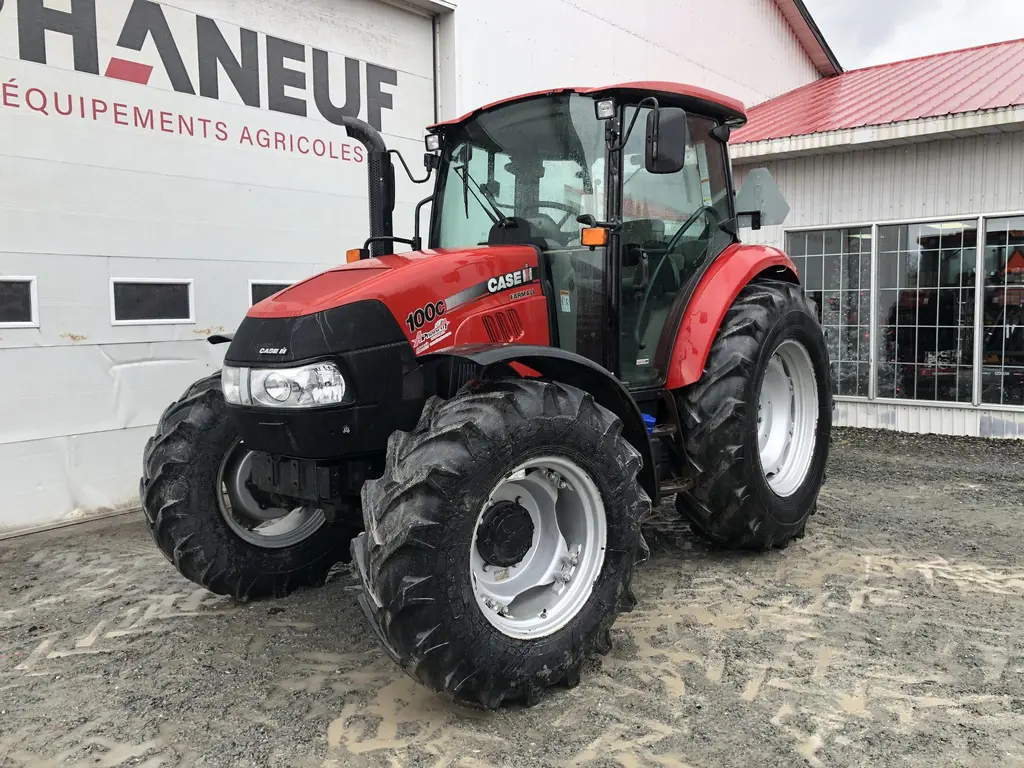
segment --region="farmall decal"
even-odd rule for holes
[[[0,0],[0,41],[17,39],[17,51],[0,49],[0,61],[17,56],[22,60],[201,97],[340,124],[341,117],[363,115],[367,122],[381,130],[383,110],[393,110],[398,71],[238,26],[147,0],[105,0],[99,5],[103,15],[98,25],[96,0]],[[93,98],[88,94],[39,88],[0,73],[0,108],[29,110],[46,116],[72,117],[222,141],[236,141],[266,148],[357,162],[364,160],[362,146],[235,125],[197,115],[153,110],[143,105]],[[79,91],[88,87],[88,81],[81,81]],[[97,28],[105,28],[101,39]]]

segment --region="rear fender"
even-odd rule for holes
[[[651,443],[638,406],[623,384],[604,368],[586,358],[557,348],[527,345],[462,345],[419,358],[424,365],[437,364],[440,377],[457,384],[466,379],[466,372],[457,379],[454,371],[460,365],[470,364],[476,377],[504,366],[521,375],[530,376],[535,375],[575,387],[591,394],[595,401],[616,415],[623,422],[623,436],[640,452],[643,462],[639,477],[641,485],[651,498],[655,507],[660,504],[660,492],[656,477]]]
[[[769,276],[777,280],[800,283],[794,264],[785,253],[777,249],[759,245],[733,245],[725,251],[709,266],[700,279],[684,312],[672,349],[666,385],[666,389],[676,389],[693,384],[701,378],[711,348],[725,315],[742,289],[757,277]]]

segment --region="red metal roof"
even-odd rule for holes
[[[751,108],[748,112],[748,125],[732,134],[731,144],[742,143],[877,125],[1015,106],[1024,104],[1024,40],[1014,40],[850,71],[835,77],[819,80]]]
[[[459,117],[438,123],[430,128],[461,123],[479,113],[506,103],[541,95],[562,93],[570,91],[586,95],[607,92],[651,92],[655,94],[667,94],[707,102],[719,106],[729,117],[744,118],[746,109],[741,101],[702,88],[679,83],[663,81],[637,81],[598,87],[575,87],[555,88],[513,96],[479,107]]]

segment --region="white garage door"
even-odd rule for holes
[[[337,263],[368,235],[364,149],[331,121],[355,113],[380,129],[388,143],[413,159],[421,158],[423,127],[434,120],[433,39],[431,18],[373,0],[175,0],[174,5],[143,0],[0,0],[0,366],[5,382],[0,403],[0,532],[112,507],[135,506],[141,451],[162,408],[192,381],[217,369],[224,348],[205,344],[207,334],[235,327],[254,297]],[[402,184],[395,219],[400,234],[411,228],[412,204],[424,191]]]

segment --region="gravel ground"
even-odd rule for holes
[[[0,543],[0,766],[454,766],[613,765],[716,766],[1024,766],[1024,537],[1024,444],[850,431],[836,433],[827,483],[807,537],[785,551],[757,557],[712,553],[677,525],[671,510],[661,511],[648,529],[654,557],[637,575],[638,610],[618,620],[612,654],[594,661],[578,689],[556,691],[534,708],[486,714],[452,709],[413,684],[376,648],[354,599],[354,577],[343,570],[324,589],[299,593],[281,601],[241,606],[192,587],[155,551],[139,518],[128,517]]]

